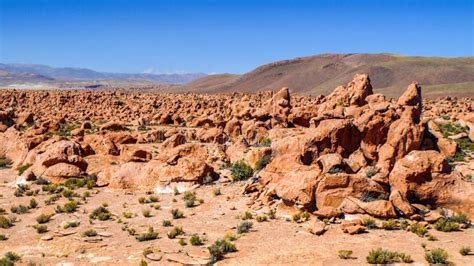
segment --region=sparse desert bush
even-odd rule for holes
[[[12,206],[10,210],[11,210],[12,213],[21,214],[27,213],[29,209],[28,207],[20,204],[21,205],[16,206]]]
[[[110,219],[112,215],[108,209],[105,207],[101,206],[97,208],[89,215],[90,220],[91,219],[97,219],[103,221]]]
[[[276,211],[272,209],[270,209],[267,213],[268,217],[271,219],[276,219]]]
[[[140,204],[145,204],[146,198],[144,197],[140,197],[139,196],[138,201]]]
[[[66,203],[65,203],[61,209],[62,212],[68,213],[72,213],[76,211],[78,207],[78,203],[74,200],[71,200]]]
[[[193,234],[190,238],[190,241],[191,245],[196,246],[204,245],[203,244],[204,242],[202,238],[197,234]]]
[[[20,176],[33,165],[31,164],[24,164],[26,165],[22,165],[18,167],[18,175]]]
[[[32,209],[36,209],[34,208],[38,207],[38,203],[33,197],[30,201],[29,208]]]
[[[301,219],[301,213],[296,213],[292,215],[292,220],[295,222],[299,222]]]
[[[12,227],[14,225],[14,221],[11,221],[13,220],[9,218],[2,215],[0,217],[0,228],[6,229]]]
[[[426,227],[423,225],[419,223],[413,223],[408,227],[411,232],[416,234],[421,237],[425,235],[428,231]]]
[[[49,198],[45,200],[45,204],[47,205],[51,205],[60,199],[60,195],[55,194],[55,195],[50,196]]]
[[[178,209],[172,209],[171,212],[173,219],[179,219],[184,217],[184,215],[183,211],[182,211]]]
[[[230,168],[232,176],[233,181],[238,181],[245,180],[252,176],[253,174],[253,169],[243,161],[241,160],[242,161],[238,161],[232,164]]]
[[[147,218],[152,217],[150,209],[143,209],[142,212],[143,216]]]
[[[398,226],[397,225],[397,221],[394,219],[390,219],[388,220],[383,222],[382,225],[383,229],[388,230],[396,230]]]
[[[6,214],[6,210],[2,208],[0,208],[0,215]]]
[[[427,240],[430,241],[437,241],[438,240],[437,237],[434,236],[430,234],[427,235]]]
[[[168,238],[173,239],[177,237],[175,236],[183,235],[184,233],[184,229],[183,231],[182,227],[175,226],[171,231],[167,233]]]
[[[257,222],[263,222],[268,221],[268,217],[264,215],[260,215],[262,216],[257,216],[256,218]]]
[[[463,256],[466,256],[470,254],[472,250],[471,249],[469,246],[464,246],[460,249],[459,253]]]
[[[158,232],[155,232],[153,227],[149,227],[147,232],[145,233],[140,234],[134,237],[139,241],[141,242],[144,241],[148,241],[153,240],[158,238]]]
[[[370,251],[368,257],[367,255],[366,259],[369,264],[392,264],[398,262],[410,263],[413,262],[411,256],[404,253],[395,252],[379,248],[374,250],[374,249]]]
[[[172,222],[169,220],[163,220],[162,224],[164,227],[168,227],[172,226]]]
[[[217,187],[213,189],[212,192],[214,196],[217,196],[222,194],[220,189],[221,188]]]
[[[6,235],[2,234],[0,234],[0,241],[4,241],[8,240],[8,237]]]
[[[133,218],[134,214],[131,212],[123,212],[123,217],[127,219]]]
[[[214,263],[224,258],[224,255],[228,253],[237,251],[237,249],[234,244],[224,239],[218,239],[220,240],[216,240],[214,244],[209,247],[208,248],[209,251],[211,255],[211,263]]]
[[[16,262],[20,261],[21,257],[17,254],[13,252],[9,251],[5,253],[3,258],[1,259],[0,260],[0,265],[11,266],[13,266],[15,262]]]
[[[266,137],[263,138],[259,141],[257,146],[260,147],[270,147],[272,142],[270,138]]]
[[[470,222],[467,214],[463,212],[457,212],[457,213],[449,217],[448,216],[448,221],[463,224],[469,224]]]
[[[249,221],[242,221],[237,227],[237,233],[239,234],[248,233],[253,226],[253,223]]]
[[[71,190],[74,190],[82,187],[86,185],[87,181],[85,179],[81,178],[69,178],[64,182],[64,186]]]
[[[253,219],[253,216],[251,212],[250,211],[246,211],[241,217],[242,220],[248,220]]]
[[[434,249],[425,253],[425,258],[428,263],[438,265],[436,264],[441,264],[441,265],[449,263],[448,262],[448,257],[449,257],[448,253],[444,250],[440,248],[434,248]]]
[[[84,231],[82,234],[83,237],[93,237],[98,235],[96,231],[94,229],[91,229]]]
[[[259,171],[266,167],[271,161],[272,159],[272,155],[270,154],[266,154],[256,162],[255,169],[257,171]]]
[[[181,238],[182,239],[179,239],[178,243],[182,246],[188,245],[187,244],[185,240]]]
[[[54,214],[40,214],[36,219],[36,221],[40,224],[48,223],[49,222],[51,218]]]
[[[352,254],[353,254],[353,251],[351,250],[339,250],[338,253],[339,258],[344,259],[350,259]]]
[[[238,239],[238,237],[235,233],[231,232],[227,232],[224,237],[224,239],[228,240],[229,241],[234,241]]]
[[[41,225],[37,225],[33,226],[39,234],[46,233],[48,230],[47,226],[42,224]]]
[[[0,157],[0,169],[9,167],[11,164],[12,163],[10,159],[4,157]]]
[[[66,229],[70,228],[74,228],[80,225],[80,221],[69,221],[71,222],[67,222],[64,226],[63,228]]]
[[[191,208],[195,206],[195,201],[191,199],[190,200],[186,200],[185,203],[185,207],[187,208]]]
[[[458,223],[449,221],[443,218],[439,220],[434,224],[435,229],[439,231],[445,232],[458,231],[459,229],[460,228]]]

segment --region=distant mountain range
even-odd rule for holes
[[[166,74],[134,73],[114,73],[100,72],[84,68],[74,68],[70,67],[58,68],[45,65],[35,64],[0,64],[0,83],[15,83],[32,82],[77,81],[108,80],[149,81],[163,83],[184,84],[207,75],[203,73]]]
[[[346,85],[356,73],[368,73],[375,91],[391,97],[400,95],[412,81],[418,81],[421,85],[425,95],[437,96],[445,95],[468,96],[474,96],[474,57],[443,58],[437,57],[404,56],[389,54],[323,54],[319,55],[279,61],[261,66],[252,71],[242,75],[223,74],[206,76],[172,89],[176,91],[211,92],[231,92],[236,91],[253,92],[265,90],[277,90],[283,87],[289,87],[291,91],[311,95],[327,94],[340,85]]]

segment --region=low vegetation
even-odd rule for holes
[[[425,258],[428,263],[436,265],[443,265],[448,264],[448,257],[449,257],[448,253],[444,250],[440,248],[436,248],[434,249],[425,253]]]
[[[148,241],[157,239],[159,234],[155,231],[153,227],[149,227],[147,232],[140,234],[134,237],[139,241],[141,242],[144,241]]]
[[[366,259],[369,264],[391,264],[399,262],[409,263],[413,262],[410,255],[408,255],[404,253],[395,252],[378,248],[379,249],[372,250],[370,251],[368,257],[367,255]]]
[[[245,180],[249,178],[253,175],[253,169],[247,164],[243,161],[236,161],[238,162],[233,163],[230,168],[233,181],[240,181]]]
[[[214,263],[224,258],[225,254],[232,252],[236,252],[237,250],[236,246],[232,243],[225,239],[218,239],[220,240],[216,240],[214,244],[209,247],[208,248],[209,251],[211,255],[211,263]]]

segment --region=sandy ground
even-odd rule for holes
[[[41,214],[53,213],[56,205],[63,205],[68,199],[62,198],[54,205],[48,206],[43,202],[50,196],[42,192],[34,198],[40,203],[37,209],[31,209],[28,213],[15,215],[18,220],[12,228],[0,229],[0,233],[9,236],[8,240],[0,242],[0,252],[13,251],[23,256],[20,265],[32,262],[41,265],[68,263],[72,265],[100,264],[107,265],[138,265],[143,258],[143,251],[148,248],[154,248],[156,261],[147,259],[148,265],[161,264],[203,264],[209,261],[207,247],[229,232],[235,232],[236,225],[242,221],[238,216],[248,210],[249,197],[240,194],[243,183],[205,185],[195,190],[197,197],[205,201],[201,205],[191,208],[185,208],[182,195],[160,194],[158,203],[139,204],[138,197],[150,197],[144,193],[104,188],[93,188],[91,197],[81,204],[74,214],[55,214],[47,225],[49,230],[46,234],[38,234],[32,226],[36,224],[36,217]],[[445,233],[430,229],[430,233],[438,238],[438,241],[429,241],[410,232],[402,231],[371,230],[367,233],[353,236],[342,233],[339,224],[331,224],[329,230],[322,236],[311,235],[307,230],[308,223],[296,223],[278,215],[277,219],[259,223],[253,219],[254,226],[250,232],[239,237],[235,242],[238,252],[227,254],[224,260],[217,262],[223,265],[291,264],[324,265],[367,265],[365,258],[371,249],[380,247],[409,254],[414,260],[413,265],[426,265],[422,243],[426,243],[428,249],[440,247],[449,252],[449,260],[457,265],[474,265],[474,255],[461,257],[458,250],[463,246],[470,246],[474,249],[474,232],[473,228],[457,232]],[[10,169],[2,169],[0,173],[0,207],[6,210],[9,216],[11,206],[21,204],[28,205],[32,196],[15,197],[13,185],[17,172]],[[137,233],[145,232],[150,225],[159,233],[159,238],[155,240],[140,242],[121,228],[125,226],[136,229]],[[90,221],[88,215],[96,208],[105,203],[111,212],[116,215],[113,220],[103,221]],[[174,226],[182,226],[186,235],[170,240],[166,235],[173,227],[163,227],[162,222],[166,219],[171,220]],[[207,239],[203,246],[193,246],[189,244],[189,238],[194,232]],[[338,257],[337,250],[348,249],[353,251],[353,259],[343,260]],[[60,223],[78,219],[82,223],[76,228],[63,229]],[[173,220],[170,211],[174,207],[184,211],[185,218]],[[90,238],[80,236],[88,229],[94,229],[102,236]],[[142,214],[142,209],[150,209],[153,217],[145,218]],[[122,216],[124,211],[135,213],[135,217],[127,219]],[[221,187],[222,195],[214,196],[212,192],[217,187]],[[184,247],[179,244],[179,238],[184,238],[188,244]],[[159,204],[162,209],[156,210],[150,206],[155,204]],[[87,189],[81,188],[76,191],[81,195]],[[41,188],[36,185],[31,185],[32,190]],[[95,240],[95,243],[85,242]]]

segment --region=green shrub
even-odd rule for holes
[[[183,211],[182,211],[178,209],[173,209],[172,208],[171,213],[173,217],[173,219],[179,219],[184,217],[184,215]]]
[[[257,222],[263,222],[268,221],[268,217],[264,215],[260,215],[262,216],[257,216],[256,218]]]
[[[339,250],[338,253],[339,258],[344,259],[350,259],[353,252],[352,250]]]
[[[463,224],[468,224],[470,221],[467,214],[462,212],[457,212],[457,213],[453,215],[450,217],[448,217],[448,221]]]
[[[152,217],[150,209],[143,209],[142,212],[143,216],[146,218]]]
[[[367,217],[363,219],[363,222],[365,226],[369,229],[376,229],[377,227],[375,219],[374,219],[370,217]]]
[[[183,227],[179,227],[175,226],[171,231],[167,233],[168,238],[173,239],[177,237],[175,236],[183,235],[184,233],[183,229],[181,228]]]
[[[8,240],[8,237],[6,235],[2,234],[0,234],[0,241],[4,241]]]
[[[426,227],[423,225],[419,223],[413,223],[408,227],[411,232],[416,234],[421,237],[425,235],[428,231]]]
[[[0,261],[0,265],[14,265],[14,263],[20,261],[21,257],[17,254],[13,252],[9,251],[4,254],[4,258],[1,260]]]
[[[464,246],[460,249],[459,253],[463,256],[466,256],[470,254],[472,250],[471,249],[469,246]]]
[[[82,235],[84,237],[93,237],[98,235],[96,231],[94,229],[91,229],[84,231]]]
[[[64,212],[68,213],[72,213],[76,211],[78,207],[78,203],[76,202],[77,201],[71,200],[64,204],[64,206],[60,209]]]
[[[0,228],[7,229],[13,226],[14,224],[13,220],[2,215],[0,215]]]
[[[246,211],[241,217],[242,220],[248,220],[253,219],[253,216],[251,212],[250,211]]]
[[[434,236],[430,234],[427,235],[427,240],[430,241],[437,241],[438,240],[437,237]]]
[[[87,181],[85,179],[81,178],[68,178],[64,183],[63,185],[69,189],[74,190],[82,187],[86,185]]]
[[[40,224],[48,223],[49,222],[51,218],[54,214],[40,214],[36,219],[36,221]]]
[[[444,250],[440,248],[434,248],[434,249],[425,253],[425,259],[431,264],[447,264],[448,262],[447,260],[449,256],[447,252]]]
[[[134,214],[131,212],[123,212],[123,217],[127,219],[129,219],[133,218]]]
[[[270,209],[267,213],[268,217],[271,219],[276,219],[276,211],[272,209]]]
[[[296,213],[292,215],[292,220],[295,222],[299,222],[301,219],[301,213]]]
[[[204,245],[203,244],[204,242],[202,238],[197,234],[193,234],[190,238],[190,241],[191,245],[196,246]]]
[[[182,246],[183,246],[187,245],[186,241],[183,239],[179,239],[178,243]]]
[[[272,159],[272,155],[270,154],[266,154],[256,162],[255,169],[257,171],[259,171],[266,167],[271,161]]]
[[[146,200],[146,198],[144,197],[140,197],[139,196],[138,201],[140,204],[145,204]]]
[[[33,226],[39,234],[46,233],[48,230],[47,226],[42,224],[41,225],[37,225]]]
[[[264,137],[266,138],[262,138],[259,142],[257,146],[260,147],[270,147],[272,142],[270,138]]]
[[[238,234],[247,233],[249,232],[253,225],[253,223],[249,221],[243,221],[245,222],[241,222],[237,227],[237,232]]]
[[[26,165],[22,165],[18,167],[18,175],[20,176],[33,165],[31,164],[24,164]]]
[[[187,191],[185,192],[184,192],[183,196],[183,200],[185,201],[189,200],[193,200],[193,201],[197,200],[197,197],[195,192]]]
[[[30,201],[29,207],[30,209],[34,209],[38,207],[38,203],[33,197]]]
[[[411,256],[404,253],[395,252],[379,248],[374,250],[374,249],[370,251],[368,257],[367,255],[366,259],[369,264],[391,264],[402,261],[402,262],[409,263],[413,262]]]
[[[97,208],[89,215],[90,220],[91,219],[97,219],[103,221],[110,219],[112,215],[108,209],[105,207],[101,206]]]
[[[242,161],[238,161],[232,164],[230,169],[231,171],[233,181],[238,181],[245,180],[252,176],[253,174],[253,169],[243,161],[241,160]]]
[[[27,206],[21,205],[17,205],[19,206],[12,206],[10,210],[11,210],[12,213],[21,214],[27,213],[29,209]]]
[[[195,206],[195,201],[191,199],[187,200],[185,202],[185,207],[187,208],[191,208]]]
[[[172,226],[172,222],[169,220],[163,220],[162,224],[164,227],[168,227]]]
[[[158,232],[155,232],[153,227],[149,227],[147,232],[136,236],[135,238],[139,241],[141,242],[144,241],[148,241],[153,240],[158,238]]]
[[[224,239],[218,239],[220,240],[216,240],[214,244],[209,247],[208,248],[209,251],[211,255],[211,263],[214,263],[224,258],[224,255],[228,253],[237,251],[237,249],[234,244]]]
[[[80,225],[80,221],[69,221],[71,222],[67,222],[64,226],[63,228],[66,229],[70,228],[74,228]]]
[[[11,164],[12,163],[10,159],[9,161],[9,159],[4,157],[0,157],[0,169],[9,167]]]
[[[383,229],[388,230],[393,230],[397,229],[397,221],[394,219],[390,219],[388,220],[383,222],[382,225]]]
[[[214,196],[217,196],[222,194],[220,189],[221,188],[218,187],[214,188],[212,192]]]
[[[458,231],[459,229],[460,228],[458,223],[449,221],[443,218],[439,220],[434,224],[435,229],[439,231],[445,232]]]
[[[60,195],[56,195],[58,194],[54,195],[53,195],[49,197],[49,198],[45,200],[45,204],[47,205],[51,205],[60,199]]]

